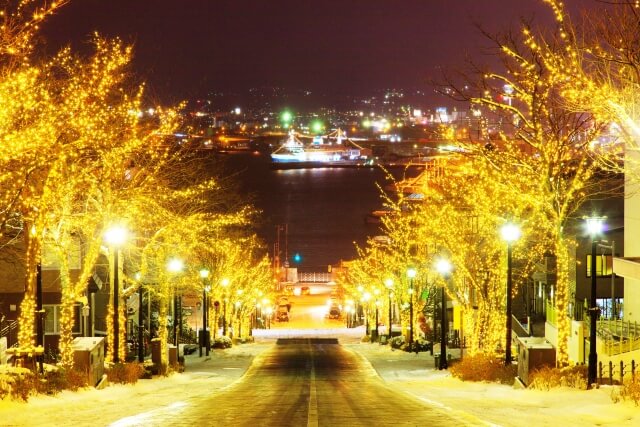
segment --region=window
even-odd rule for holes
[[[596,255],[596,277],[611,277],[612,273],[612,255]],[[591,255],[588,253],[586,263],[586,277],[591,277]],[[604,273],[603,270],[603,264],[604,266]]]
[[[58,335],[60,332],[61,305],[43,305],[44,313],[44,332],[48,335]],[[73,325],[72,332],[75,334],[81,334],[79,318],[80,320],[80,305],[74,305],[73,309],[74,313]]]

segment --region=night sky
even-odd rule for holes
[[[203,96],[209,91],[247,91],[250,87],[273,86],[310,90],[314,93],[335,94],[370,94],[372,90],[392,87],[429,89],[428,80],[438,75],[440,68],[461,67],[467,54],[483,62],[481,47],[488,45],[472,23],[478,21],[491,30],[517,26],[519,16],[536,17],[536,22],[549,20],[550,12],[537,0],[261,0],[73,0],[45,24],[44,34],[50,51],[69,43],[79,49],[95,30],[106,36],[117,36],[135,45],[134,69],[138,77],[148,83],[150,91],[162,99],[170,102]]]

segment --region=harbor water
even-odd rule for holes
[[[229,154],[226,160],[227,170],[237,175],[242,191],[262,213],[256,232],[269,246],[269,252],[273,257],[274,245],[278,239],[277,226],[286,227],[286,234],[281,230],[279,242],[282,260],[287,255],[290,264],[297,267],[302,271],[326,271],[328,265],[337,265],[342,260],[349,260],[357,257],[356,244],[361,246],[365,244],[367,237],[381,234],[378,225],[365,223],[365,219],[369,213],[383,207],[381,188],[390,183],[386,172],[377,167],[361,168],[322,168],[273,170],[268,155],[248,154]],[[400,168],[390,172],[397,179],[405,175],[414,176],[419,172]],[[295,253],[300,255],[299,261],[294,260]]]

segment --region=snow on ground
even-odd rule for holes
[[[586,391],[564,388],[547,391],[516,389],[510,386],[490,383],[463,382],[451,376],[448,371],[440,371],[433,369],[434,365],[433,358],[426,353],[415,354],[392,350],[387,346],[364,343],[346,346],[371,361],[373,367],[389,384],[430,404],[442,407],[457,415],[461,415],[472,424],[484,422],[489,425],[514,426],[615,426],[640,426],[640,409],[632,402],[624,402],[614,403],[611,397],[616,387],[603,386],[598,389]]]
[[[631,402],[614,403],[611,398],[614,387],[605,386],[596,390],[584,391],[565,389],[542,391],[515,389],[509,386],[485,383],[466,383],[451,377],[448,371],[435,371],[433,357],[426,353],[415,354],[392,350],[387,346],[358,342],[354,330],[340,339],[347,349],[355,352],[368,361],[378,374],[392,386],[428,404],[445,409],[462,420],[462,425],[541,426],[629,426],[640,425],[640,409]],[[121,427],[133,425],[143,425],[146,414],[162,412],[179,420],[180,409],[191,399],[223,389],[239,379],[249,366],[252,360],[272,345],[277,334],[273,332],[258,338],[258,343],[241,345],[225,350],[213,350],[210,357],[187,356],[185,373],[149,380],[140,380],[136,385],[113,385],[103,390],[88,389],[77,392],[64,392],[56,396],[34,396],[26,403],[0,400],[0,426],[86,426],[107,425]],[[286,336],[295,335],[287,330]]]
[[[112,425],[116,426],[137,425],[144,425],[144,412],[162,409],[179,416],[180,409],[189,399],[225,388],[241,377],[249,366],[253,358],[272,345],[268,344],[236,345],[228,350],[212,350],[210,356],[201,358],[196,354],[187,356],[185,373],[179,374],[175,373],[167,377],[157,377],[151,380],[140,380],[134,385],[112,385],[102,390],[87,389],[76,392],[65,391],[55,396],[32,396],[27,403],[12,401],[0,401],[0,426],[91,426]],[[130,419],[117,423],[120,419],[136,416]]]

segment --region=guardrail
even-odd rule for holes
[[[640,325],[636,322],[625,321],[617,319],[603,319],[597,321],[596,326],[597,334],[603,342],[604,353],[610,356],[632,351],[640,350]],[[585,326],[589,329],[590,322],[590,318],[585,319]]]
[[[4,321],[0,330],[0,337],[7,337],[7,347],[10,348],[17,345],[18,341],[17,335],[18,335],[18,320],[14,320],[10,321]]]

